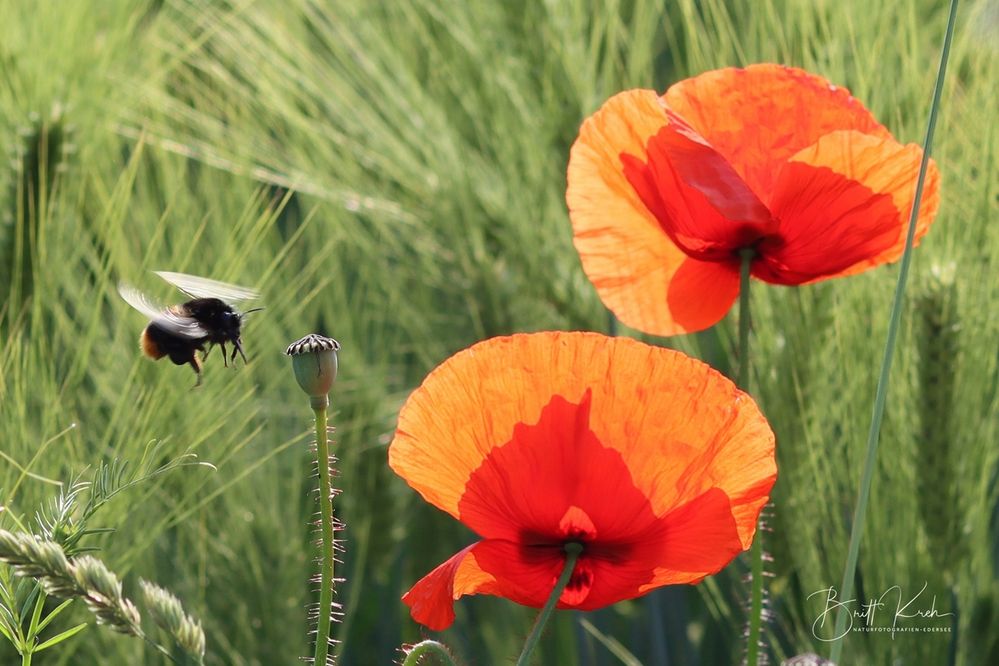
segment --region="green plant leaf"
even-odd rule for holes
[[[68,639],[87,628],[88,624],[86,623],[82,623],[65,631],[42,643],[35,648],[34,652],[40,652]]]
[[[0,633],[10,642],[15,645],[17,644],[13,631],[9,624],[9,611],[4,607],[0,605]]]
[[[39,633],[60,613],[68,606],[73,603],[74,599],[66,599],[43,619],[38,626],[38,631]]]
[[[37,590],[40,588],[36,588],[36,599],[28,627],[27,636],[30,638],[37,636],[40,631],[39,623],[46,599],[46,595],[42,594]]]

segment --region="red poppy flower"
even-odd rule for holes
[[[856,273],[901,257],[922,150],[917,145],[900,145],[848,91],[806,71],[772,64],[714,70],[671,86],[661,97],[651,90],[630,90],[614,96],[583,124],[569,161],[567,202],[583,267],[605,304],[626,324],[649,333],[668,335],[705,329],[722,319],[738,295],[740,250],[753,248],[752,276],[772,284],[795,285]],[[939,173],[931,162],[916,228],[916,241],[926,233],[938,207]]]
[[[752,543],[758,515],[776,478],[773,434],[753,400],[711,367],[675,351],[592,333],[537,333],[492,339],[460,352],[432,372],[404,405],[389,453],[389,465],[429,502],[454,516],[482,537],[423,577],[403,598],[415,620],[437,631],[454,622],[453,601],[468,594],[495,594],[534,608],[543,606],[564,566],[566,542],[580,542],[584,549],[557,607],[591,610],[643,594],[661,585],[696,582],[720,569]]]

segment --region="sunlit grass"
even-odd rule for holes
[[[343,343],[331,414],[344,494],[335,505],[347,524],[345,576],[344,664],[392,663],[399,643],[421,637],[398,598],[416,578],[470,540],[470,535],[423,503],[387,469],[385,451],[401,400],[429,369],[452,352],[490,335],[550,328],[607,330],[607,316],[578,265],[564,204],[565,163],[580,120],[616,91],[631,86],[666,88],[672,81],[714,67],[775,60],[805,67],[849,88],[903,141],[919,141],[925,121],[945,12],[936,2],[675,2],[614,2],[595,12],[589,3],[188,2],[102,3],[7,3],[0,27],[0,141],[13,155],[33,113],[47,119],[58,104],[76,147],[34,208],[19,207],[21,174],[4,163],[0,196],[0,248],[24,224],[40,239],[28,299],[4,298],[0,318],[0,496],[28,518],[60,481],[105,458],[139,459],[151,440],[162,440],[166,459],[191,450],[219,470],[186,469],[154,480],[107,507],[101,519],[118,532],[95,541],[115,572],[158,580],[205,622],[210,664],[283,664],[308,652],[306,605],[310,599],[309,422],[282,351],[289,340],[318,329]],[[921,506],[930,501],[921,452],[921,318],[911,307],[904,318],[860,565],[863,594],[927,585],[942,609],[957,595],[958,634],[853,637],[846,646],[845,663],[946,663],[954,640],[960,664],[997,661],[996,507],[999,496],[999,303],[996,168],[999,140],[992,118],[997,27],[984,2],[967,2],[961,12],[934,153],[943,174],[943,202],[937,222],[914,257],[910,306],[931,287],[935,269],[954,265],[954,288],[941,295],[956,320],[949,470],[962,550],[960,561],[940,563]],[[856,278],[794,289],[754,288],[754,390],[777,433],[780,475],[775,492],[772,643],[778,656],[823,649],[810,634],[817,607],[807,594],[839,583],[896,269],[886,267]],[[195,272],[260,288],[266,310],[249,319],[244,337],[251,364],[227,370],[211,356],[197,392],[189,369],[140,359],[136,339],[145,322],[116,296],[116,281],[126,279],[164,300],[175,297],[149,270]],[[737,565],[705,587],[666,590],[585,617],[644,663],[728,662],[740,653],[744,594]],[[446,641],[471,663],[490,663],[518,652],[533,613],[499,599],[477,597],[462,605]],[[541,663],[608,664],[616,659],[572,613],[557,615],[539,649]],[[90,629],[64,644],[61,663],[143,663],[142,644]],[[714,331],[665,341],[729,370],[734,320]],[[7,496],[41,445],[73,423],[78,426],[47,445],[11,498]]]

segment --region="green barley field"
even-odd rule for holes
[[[315,330],[340,340],[340,373],[332,394],[338,518],[345,523],[337,596],[344,613],[334,628],[336,663],[361,666],[401,663],[400,646],[431,635],[410,619],[400,597],[415,581],[475,538],[468,529],[423,501],[387,466],[387,450],[403,400],[439,362],[478,340],[525,330],[589,330],[631,336],[682,350],[733,374],[736,313],[706,332],[656,340],[615,323],[582,271],[565,205],[567,155],[582,120],[620,89],[656,88],[716,67],[773,61],[801,67],[848,87],[901,142],[922,143],[949,7],[933,0],[759,0],[607,0],[408,0],[0,0],[0,529],[40,533],[76,482],[136,480],[91,512],[79,544],[121,577],[127,597],[140,599],[139,578],[167,587],[204,626],[207,665],[292,665],[311,654],[309,608],[315,601],[315,465],[311,413],[283,352],[289,343]],[[870,632],[859,616],[845,641],[841,665],[999,664],[999,128],[996,117],[999,11],[991,0],[961,2],[933,150],[943,178],[941,212],[913,259],[856,581],[858,604],[887,595]],[[884,266],[855,277],[807,286],[753,289],[752,390],[777,435],[778,477],[765,533],[771,617],[763,628],[771,664],[808,652],[829,656],[831,620],[818,627],[826,589],[840,586],[898,266]],[[743,557],[700,585],[669,587],[592,613],[558,612],[541,641],[534,663],[558,666],[739,664],[745,648],[748,561]],[[197,390],[191,370],[142,358],[136,339],[146,321],[117,295],[123,279],[165,302],[177,296],[153,271],[180,271],[256,287],[265,310],[248,317],[243,339],[249,361],[226,369],[213,353]],[[436,637],[467,665],[513,664],[537,612],[500,598],[477,595],[456,604],[456,624]],[[34,665],[171,664],[146,642],[98,626],[82,601],[75,601],[41,631],[41,641],[84,622],[84,630],[35,655]],[[9,566],[0,564],[0,589],[20,603],[0,604],[4,621],[28,625],[33,608]],[[909,610],[936,608],[939,616],[892,621],[898,605],[916,597]],[[0,665],[23,663],[11,641],[0,636]],[[65,511],[77,519],[97,486],[90,486]]]

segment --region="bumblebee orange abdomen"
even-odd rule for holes
[[[149,334],[150,326],[147,326],[142,332],[140,336],[140,347],[144,355],[156,361],[166,355],[157,343],[154,335]]]
[[[205,338],[189,338],[178,335],[160,326],[156,322],[152,322],[143,331],[144,352],[147,346],[153,350],[155,354],[147,354],[152,358],[157,359],[166,356],[176,365],[191,364],[199,371],[200,364],[197,360],[195,352],[204,349]]]

